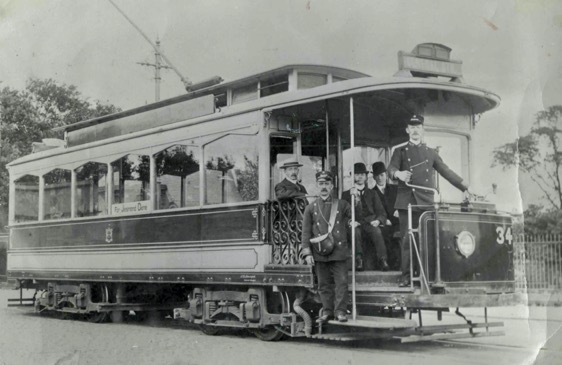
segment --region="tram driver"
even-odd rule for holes
[[[398,191],[395,206],[399,213],[400,230],[402,239],[401,244],[401,265],[402,277],[400,286],[410,286],[410,250],[408,232],[408,204],[417,206],[412,208],[412,228],[417,228],[421,214],[425,211],[432,209],[434,202],[434,191],[413,187],[408,187],[405,183],[435,189],[434,171],[436,171],[444,178],[461,191],[469,194],[469,187],[467,183],[447,166],[435,150],[422,143],[424,133],[423,116],[413,115],[407,123],[406,131],[409,136],[409,142],[394,151],[388,169],[388,173],[391,178],[399,180]]]
[[[300,183],[298,179],[299,173],[299,167],[304,166],[295,159],[292,158],[284,161],[280,168],[284,171],[285,178],[275,186],[276,199],[298,198],[304,198],[308,193],[305,187]]]
[[[333,178],[331,173],[327,171],[321,171],[316,174],[317,185],[320,196],[311,204],[306,207],[304,214],[302,240],[302,253],[308,265],[315,265],[318,284],[319,293],[323,308],[322,314],[317,322],[325,322],[334,316],[339,322],[347,322],[348,284],[348,268],[347,261],[349,253],[349,247],[347,239],[347,230],[351,223],[351,207],[347,201],[332,197],[333,183]],[[331,250],[323,250],[327,247],[319,241],[319,237],[331,235],[328,239],[333,243]]]

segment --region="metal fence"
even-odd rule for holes
[[[517,288],[522,291],[532,291],[536,290],[555,291],[562,291],[562,234],[528,235],[521,234],[516,236],[514,247],[515,271],[515,276]]]

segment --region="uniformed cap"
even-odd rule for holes
[[[328,171],[320,171],[316,173],[316,180],[317,182],[324,181],[333,181],[333,175]]]
[[[291,167],[299,167],[304,166],[298,162],[295,158],[290,158],[286,160],[285,160],[280,167],[281,169],[285,169]]]
[[[384,172],[386,172],[386,168],[384,164],[385,163],[378,161],[380,162],[377,162],[373,163],[372,168],[373,176],[377,176]]]
[[[407,123],[409,125],[419,125],[424,123],[424,119],[423,116],[417,115],[414,114],[409,120]]]
[[[364,163],[359,162],[354,164],[354,173],[356,174],[365,173],[366,175],[367,171],[366,167]]]

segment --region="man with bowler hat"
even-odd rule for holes
[[[399,234],[399,226],[398,211],[394,208],[397,194],[397,186],[388,183],[386,168],[384,163],[379,161],[372,164],[372,173],[375,181],[375,185],[372,189],[380,199],[386,213],[387,219],[384,225],[381,225],[381,231],[384,238],[387,250],[390,266],[394,269],[399,267],[400,251],[400,246],[393,240],[394,236]]]
[[[461,191],[468,193],[469,185],[446,165],[436,151],[422,143],[424,133],[423,116],[414,115],[408,120],[406,131],[409,136],[409,143],[395,149],[388,168],[388,173],[391,178],[399,180],[398,191],[395,206],[399,213],[400,229],[402,237],[402,261],[401,265],[402,275],[401,286],[408,286],[410,278],[410,259],[408,229],[408,205],[423,205],[423,207],[412,207],[412,225],[415,230],[418,226],[420,217],[423,212],[432,208],[434,201],[434,192],[426,189],[407,187],[406,183],[435,189],[435,171]]]
[[[347,321],[348,284],[348,272],[347,261],[349,253],[349,247],[347,239],[347,230],[351,222],[351,206],[345,201],[332,197],[333,183],[333,175],[327,171],[321,171],[316,174],[317,185],[320,197],[306,207],[304,214],[302,240],[302,253],[308,265],[315,265],[318,282],[319,293],[323,308],[323,315],[319,317],[318,322],[324,322],[334,317],[341,322]],[[331,232],[334,245],[332,252],[323,252],[318,238]],[[333,222],[331,230],[329,226]],[[335,212],[334,218],[331,213]]]
[[[299,183],[298,179],[299,171],[299,167],[303,166],[296,159],[292,158],[284,161],[280,168],[284,171],[285,177],[282,181],[275,186],[275,190],[276,198],[279,199],[293,198],[304,197],[308,194],[306,189],[303,185]]]
[[[387,220],[386,213],[378,196],[368,188],[366,184],[367,176],[367,170],[365,164],[360,162],[354,164],[354,186],[349,190],[343,192],[342,198],[351,204],[351,196],[355,196],[356,225],[355,229],[356,244],[358,256],[356,259],[358,270],[375,270],[375,264],[378,259],[381,270],[388,271],[389,267],[387,261],[387,253],[380,227],[384,226]],[[368,244],[369,240],[374,247],[374,253],[372,247]]]

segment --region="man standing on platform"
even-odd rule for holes
[[[419,218],[424,211],[432,209],[434,202],[434,191],[415,187],[408,187],[405,183],[435,189],[435,171],[460,190],[468,193],[469,185],[446,165],[436,151],[422,143],[424,133],[423,116],[413,115],[408,122],[406,130],[409,136],[409,143],[395,149],[388,168],[388,173],[391,178],[399,180],[398,192],[395,207],[399,211],[400,230],[402,238],[402,255],[401,265],[402,275],[401,286],[410,286],[410,250],[408,232],[408,204],[418,206],[412,208],[412,228],[417,229],[419,222]]]
[[[315,265],[318,282],[319,295],[323,306],[323,315],[319,317],[318,322],[326,322],[334,316],[339,322],[347,322],[348,282],[348,272],[347,261],[349,253],[349,247],[347,239],[347,229],[351,223],[351,207],[346,201],[334,198],[331,194],[333,187],[333,178],[331,173],[327,171],[321,171],[316,174],[316,179],[320,197],[306,207],[304,214],[302,240],[302,253],[308,265]],[[328,238],[333,244],[330,251],[329,246],[324,245],[324,236],[332,236]]]

